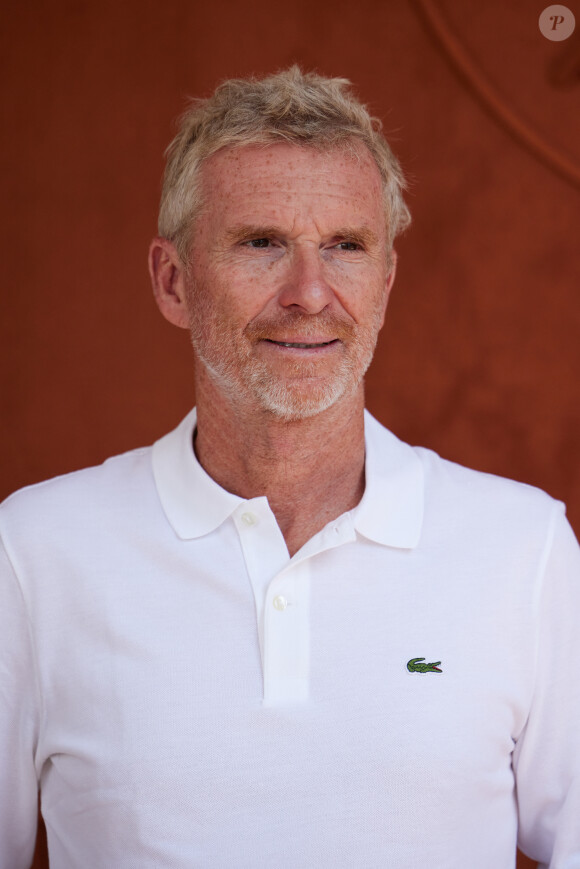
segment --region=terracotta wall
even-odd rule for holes
[[[367,382],[370,410],[405,439],[428,446],[460,462],[539,485],[568,502],[570,519],[580,528],[580,415],[577,386],[580,357],[579,327],[580,47],[578,32],[563,43],[547,41],[536,24],[544,4],[521,0],[420,0],[295,1],[277,5],[235,0],[140,0],[85,2],[76,0],[13,2],[6,4],[1,39],[3,128],[2,219],[4,288],[0,340],[2,368],[1,494],[42,478],[100,461],[110,454],[152,441],[178,421],[194,400],[188,339],[159,318],[151,298],[145,264],[147,244],[154,230],[162,155],[187,94],[206,95],[225,76],[269,71],[292,63],[351,78],[389,133],[411,179],[410,203],[415,223],[399,246],[400,270],[382,341]],[[580,24],[578,1],[566,0]]]

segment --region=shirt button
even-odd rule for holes
[[[287,606],[287,601],[285,597],[281,595],[274,598],[273,603],[274,608],[279,611],[284,611]]]
[[[244,524],[248,526],[253,526],[257,521],[256,515],[251,512],[246,512],[241,515],[241,519]]]

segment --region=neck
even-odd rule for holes
[[[266,411],[245,406],[217,392],[213,383],[201,371],[196,377],[197,429],[195,448],[198,459],[208,474],[224,489],[247,499],[266,495],[291,556],[329,522],[356,506],[364,491],[364,396],[362,385],[355,394],[338,402],[327,410],[306,419],[285,421]]]

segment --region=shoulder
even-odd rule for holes
[[[423,542],[436,548],[447,545],[463,552],[472,562],[473,570],[481,570],[493,560],[498,577],[507,582],[506,576],[519,576],[522,570],[530,569],[532,575],[543,565],[554,544],[556,530],[566,527],[565,505],[538,488],[521,482],[468,468],[442,458],[430,450],[415,447],[415,452],[421,462],[424,473],[424,511]]]
[[[443,458],[432,450],[423,447],[411,446],[401,441],[371,417],[366,423],[367,443],[374,455],[373,461],[367,464],[367,470],[374,471],[383,489],[399,484],[400,493],[415,489],[414,504],[417,512],[421,506],[425,527],[464,537],[469,530],[475,535],[492,535],[496,538],[521,531],[529,535],[546,528],[554,516],[564,512],[564,505],[536,487],[520,482],[469,468]]]
[[[468,509],[477,516],[487,515],[501,521],[508,517],[512,525],[520,520],[527,523],[533,516],[543,519],[555,510],[562,511],[564,506],[542,490],[534,486],[508,478],[472,469],[443,458],[433,451],[422,447],[413,447],[414,451],[421,463],[424,474],[424,487],[426,502],[439,510],[456,512]]]
[[[0,531],[23,525],[30,531],[32,527],[41,535],[48,529],[66,525],[71,528],[81,522],[86,524],[92,514],[105,510],[114,513],[125,509],[128,501],[134,502],[153,481],[151,469],[151,447],[145,447],[112,457],[101,464],[63,475],[20,489],[8,497],[0,506]]]

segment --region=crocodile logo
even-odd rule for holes
[[[440,673],[443,672],[439,667],[441,661],[430,663],[422,663],[426,659],[423,657],[418,657],[410,660],[407,664],[407,668],[409,672],[417,672],[421,673],[432,672]]]

